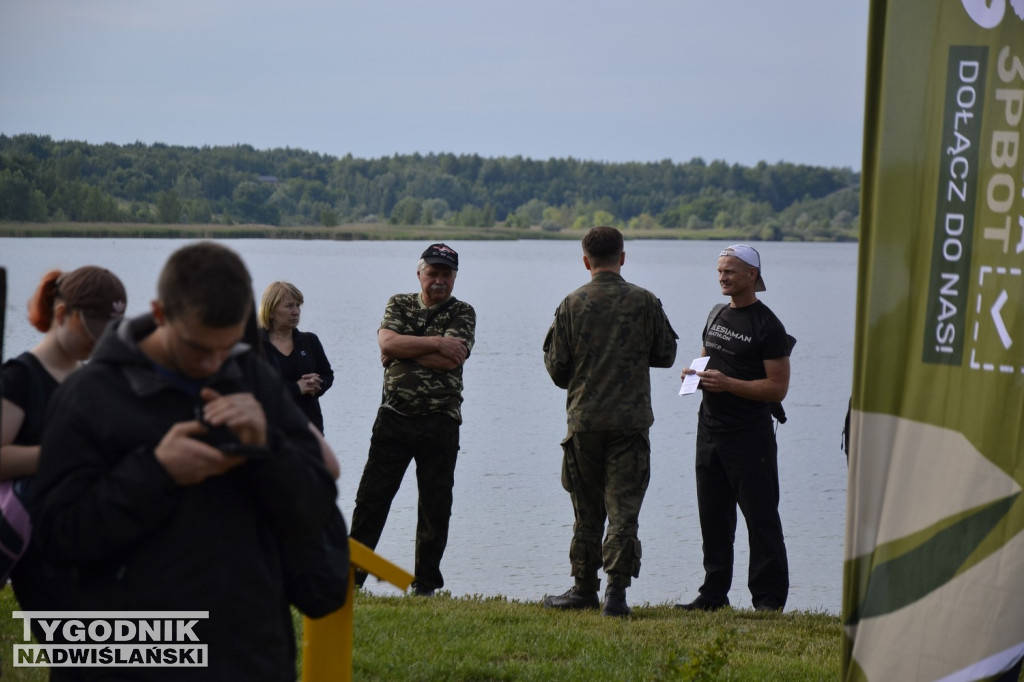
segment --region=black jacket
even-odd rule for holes
[[[153,450],[173,423],[195,419],[198,398],[160,377],[135,344],[155,328],[151,315],[121,322],[102,337],[91,361],[68,378],[52,398],[36,483],[33,542],[53,561],[70,563],[79,571],[71,608],[87,610],[209,611],[209,617],[194,628],[201,643],[209,645],[209,668],[132,669],[147,678],[269,680],[294,679],[295,653],[289,606],[283,589],[279,544],[282,538],[309,536],[322,528],[336,499],[336,486],[326,470],[306,419],[288,396],[275,370],[241,344],[207,385],[224,394],[245,391],[254,393],[266,412],[271,458],[250,462],[195,486],[177,486],[156,459]],[[102,676],[118,669],[92,668],[71,673]]]
[[[318,398],[325,394],[334,383],[334,373],[319,338],[313,333],[292,329],[292,335],[294,350],[290,356],[285,356],[271,343],[267,330],[260,331],[265,357],[280,373],[285,382],[286,389],[302,410],[319,430],[324,434],[324,420]],[[319,374],[322,380],[320,393],[316,395],[302,394],[297,382],[300,377],[310,373]]]

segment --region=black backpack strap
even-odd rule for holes
[[[720,303],[713,306],[713,307],[709,313],[702,336],[702,343],[705,343],[706,336],[710,328],[724,309],[729,306],[728,304]]]

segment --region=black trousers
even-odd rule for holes
[[[368,458],[357,492],[349,536],[373,549],[377,546],[393,501],[411,461],[415,461],[418,492],[418,511],[414,576],[417,584],[425,588],[438,589],[445,584],[439,567],[447,544],[453,497],[454,473],[459,447],[459,423],[451,417],[438,413],[420,416],[403,416],[389,409],[380,408],[374,424]]]
[[[765,425],[737,431],[712,431],[698,423],[696,451],[696,476],[698,505],[702,534],[705,577],[700,593],[713,601],[724,601],[731,587],[733,572],[735,532],[738,506],[746,522],[750,547],[748,584],[754,607],[782,608],[787,601],[789,585],[788,561],[778,506],[780,497],[777,458],[777,445],[771,421]]]

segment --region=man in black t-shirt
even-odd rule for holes
[[[770,309],[757,299],[756,293],[765,289],[758,252],[749,246],[740,244],[723,249],[718,260],[719,283],[723,294],[730,297],[731,303],[712,316],[705,329],[702,354],[710,358],[707,368],[698,374],[703,395],[698,417],[696,453],[696,477],[698,506],[702,533],[705,579],[696,600],[676,607],[688,610],[716,610],[729,605],[728,594],[732,580],[737,505],[742,512],[747,526],[750,546],[749,585],[755,610],[781,611],[786,602],[789,588],[788,561],[778,509],[779,497],[777,450],[770,403],[782,401],[788,390],[790,374],[789,356],[791,344],[783,325]],[[684,369],[684,376],[694,370]]]

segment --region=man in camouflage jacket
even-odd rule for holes
[[[382,403],[373,427],[368,459],[357,491],[350,536],[371,548],[376,548],[391,505],[410,462],[415,459],[419,499],[413,592],[427,597],[445,584],[439,567],[447,543],[455,468],[459,444],[463,379],[462,368],[474,345],[475,309],[451,295],[458,269],[458,253],[444,244],[433,244],[425,250],[416,268],[421,291],[390,297],[378,334],[384,377]],[[357,583],[361,585],[366,574],[357,574]]]
[[[671,367],[675,359],[677,338],[657,298],[651,292],[625,281],[619,273],[625,257],[622,234],[612,227],[593,227],[583,239],[584,264],[591,274],[591,281],[567,296],[559,306],[543,346],[546,369],[557,386],[567,389],[568,434],[563,443],[562,485],[570,494],[576,516],[569,554],[575,585],[563,595],[544,597],[544,606],[563,609],[598,608],[599,569],[603,566],[608,578],[603,615],[629,616],[624,591],[640,573],[641,546],[638,536],[638,517],[650,476],[649,426],[654,422],[650,396],[650,367]],[[606,518],[608,531],[601,546]]]

